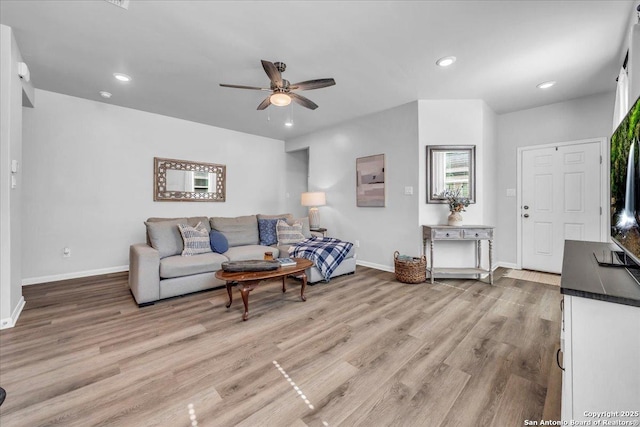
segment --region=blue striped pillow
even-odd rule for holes
[[[200,222],[194,227],[183,224],[178,224],[178,227],[183,239],[184,244],[184,248],[182,252],[182,256],[188,256],[210,252],[212,252],[211,249],[208,230]]]

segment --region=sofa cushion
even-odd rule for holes
[[[147,233],[151,246],[159,252],[160,258],[181,254],[183,250],[183,240],[178,228],[178,224],[182,224],[187,225],[187,218],[178,218],[178,219],[159,221],[146,221]]]
[[[233,247],[243,245],[257,245],[259,242],[259,235],[256,215],[251,215],[249,216],[242,216],[229,218],[225,217],[214,217],[210,218],[210,222],[211,228],[224,234],[228,241],[230,247]]]
[[[264,259],[264,253],[268,251],[272,253],[274,258],[277,258],[279,255],[279,250],[275,247],[267,247],[260,245],[246,245],[244,246],[230,247],[228,251],[223,254],[231,261],[254,260],[260,260]]]
[[[160,276],[162,279],[179,277],[209,272],[214,272],[221,269],[221,263],[229,260],[225,256],[214,252],[199,254],[187,257],[179,256],[172,256],[164,258],[160,260]]]
[[[218,231],[211,230],[209,237],[211,249],[215,252],[221,254],[225,252],[229,249],[229,245],[227,239],[224,234]]]
[[[295,222],[291,225],[287,224],[285,221],[279,220],[276,225],[278,244],[278,246],[299,243],[306,238],[302,235],[302,224],[299,222]]]
[[[258,225],[260,242],[259,243],[266,246],[272,245],[277,243],[276,224],[278,220],[285,220],[285,216],[281,218],[268,219],[266,218],[258,218]]]
[[[202,228],[206,229],[208,234],[208,232],[212,230],[211,229],[208,217],[201,216],[197,217],[187,217],[188,225],[195,227],[200,223],[202,227]]]
[[[178,224],[178,228],[183,239],[184,248],[181,254],[183,256],[190,256],[203,253],[211,252],[211,247],[209,239],[209,234],[208,227],[204,226],[199,222],[195,227],[183,224]]]
[[[258,220],[263,219],[280,219],[284,218],[285,221],[292,221],[293,219],[293,215],[289,213],[285,213],[283,214],[274,215],[258,214],[257,217]]]

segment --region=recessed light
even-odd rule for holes
[[[121,73],[114,73],[113,76],[118,80],[122,82],[129,82],[131,81],[131,77],[125,74]]]
[[[547,89],[555,85],[557,83],[554,81],[546,81],[548,82],[544,82],[537,85],[536,87],[540,89]]]
[[[104,91],[100,91],[99,93],[101,97],[105,98],[107,99],[112,97],[112,94],[110,92]]]
[[[451,65],[456,62],[457,57],[453,56],[448,56],[446,57],[440,58],[440,59],[436,61],[436,64],[441,67],[446,67]]]
[[[293,126],[293,122],[292,121],[288,121],[283,124],[287,127],[291,127]]]

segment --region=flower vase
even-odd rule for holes
[[[448,225],[451,226],[461,226],[463,222],[463,218],[460,212],[452,211],[448,217]]]

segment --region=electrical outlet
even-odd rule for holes
[[[355,244],[356,248],[359,248],[360,246],[360,242],[359,240],[355,240]]]
[[[69,247],[65,247],[64,249],[63,247],[63,257],[65,257],[66,258],[71,256],[71,251]]]

